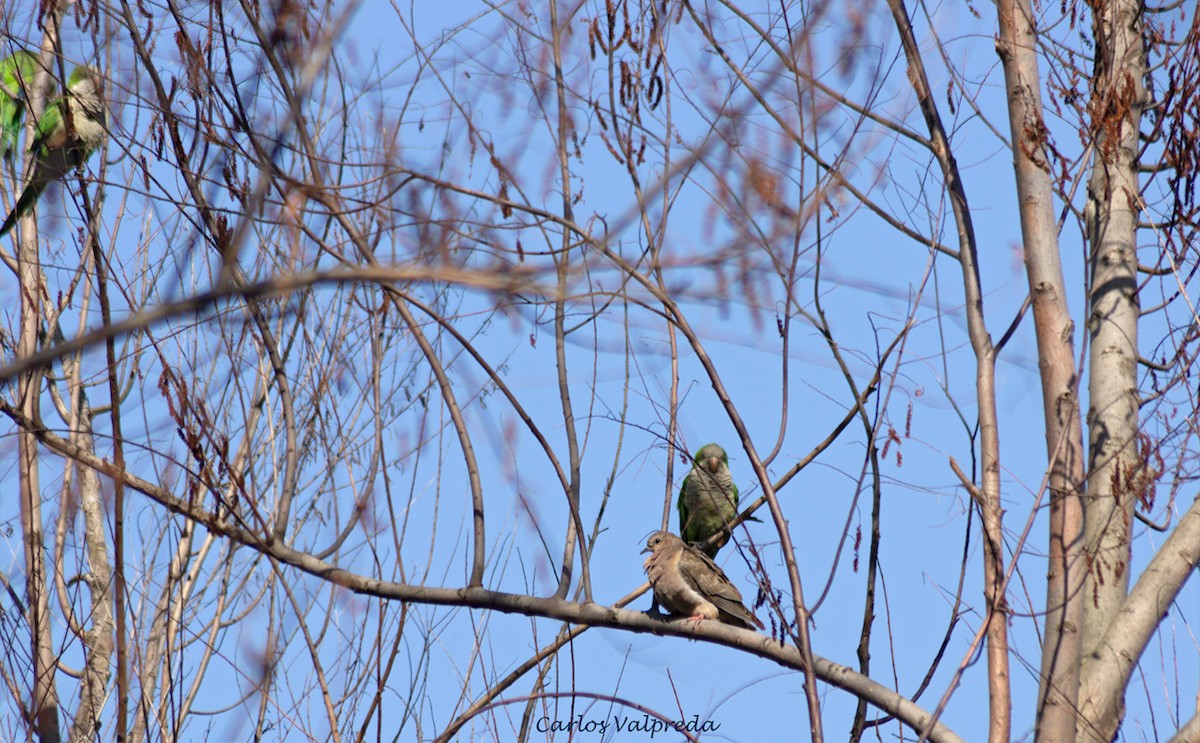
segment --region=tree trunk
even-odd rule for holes
[[[113,613],[112,568],[108,551],[108,536],[105,526],[105,507],[98,474],[87,466],[77,465],[80,507],[84,520],[84,535],[88,566],[86,581],[90,595],[91,625],[85,636],[86,664],[81,681],[79,705],[70,732],[71,740],[96,740],[101,727],[103,710],[109,695],[115,624]],[[75,415],[72,439],[81,448],[94,452],[91,412],[78,379],[72,379],[73,389],[72,409]]]
[[[56,743],[60,739],[58,698],[54,678],[56,666],[49,613],[45,543],[39,479],[39,460],[37,440],[31,431],[21,427],[18,433],[19,491],[21,522],[24,540],[26,617],[31,643],[31,697],[27,708],[42,743]],[[20,300],[20,334],[17,347],[17,358],[29,356],[37,351],[42,302],[41,280],[37,242],[28,226],[33,217],[26,217],[18,247],[18,265]],[[21,414],[29,421],[40,420],[38,400],[43,375],[40,367],[19,375],[18,394]]]
[[[1050,503],[1046,617],[1037,716],[1037,741],[1074,741],[1077,703],[1082,612],[1082,520],[1083,451],[1073,339],[1074,329],[1067,302],[1053,209],[1054,195],[1046,150],[1048,132],[1043,119],[1033,14],[1028,0],[1003,0],[998,3],[999,39],[996,47],[1004,68],[1020,217],[1039,358],[1049,470]]]
[[[1086,216],[1092,275],[1088,328],[1090,339],[1088,482],[1085,515],[1085,538],[1087,566],[1082,644],[1085,658],[1092,659],[1113,651],[1103,643],[1105,634],[1126,597],[1129,583],[1130,543],[1135,504],[1151,477],[1140,457],[1137,443],[1139,399],[1137,393],[1139,300],[1137,290],[1137,229],[1140,207],[1138,176],[1139,127],[1145,98],[1144,79],[1146,68],[1140,3],[1136,0],[1109,0],[1093,5],[1093,29],[1096,45],[1090,112],[1093,134],[1091,175],[1088,185]],[[1111,740],[1123,715],[1123,696],[1118,696],[1104,717],[1111,723],[1098,729],[1090,715],[1081,716],[1080,740]]]

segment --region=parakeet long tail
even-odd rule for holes
[[[37,201],[48,184],[47,182],[29,184],[22,193],[13,209],[9,214],[0,228],[0,237],[4,236],[13,229],[18,219],[30,210]]]

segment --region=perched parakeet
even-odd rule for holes
[[[737,515],[738,489],[734,483],[728,464],[728,457],[724,449],[716,443],[710,443],[698,450],[693,459],[693,467],[684,480],[677,501],[680,534],[685,541],[691,544],[698,544],[727,528],[727,524]],[[728,540],[727,535],[703,550],[711,559]]]
[[[38,55],[24,50],[19,50],[0,61],[0,142],[0,155],[7,159],[13,156],[22,121],[27,107],[28,93],[38,69]]]
[[[644,551],[650,554],[643,566],[654,591],[655,600],[675,614],[686,616],[696,623],[703,619],[717,619],[728,624],[749,629],[764,627],[761,621],[743,604],[741,594],[717,565],[704,553],[669,532],[662,531],[651,534]]]
[[[75,67],[68,79],[66,93],[50,103],[36,125],[34,139],[29,149],[34,155],[31,175],[16,204],[0,228],[0,236],[7,234],[22,215],[29,211],[49,184],[61,179],[84,162],[102,143],[107,133],[107,117],[103,94],[103,79],[94,67]]]

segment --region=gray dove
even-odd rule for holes
[[[650,535],[645,551],[651,554],[645,561],[644,566],[654,592],[654,598],[673,613],[686,616],[697,623],[702,619],[717,619],[728,624],[749,629],[763,628],[763,624],[743,605],[741,595],[720,568],[703,552],[665,530]]]

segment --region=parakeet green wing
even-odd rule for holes
[[[25,50],[19,50],[0,61],[0,155],[6,158],[12,158],[15,153],[17,140],[25,112],[28,106],[28,94],[38,70],[38,58],[36,54]]]

